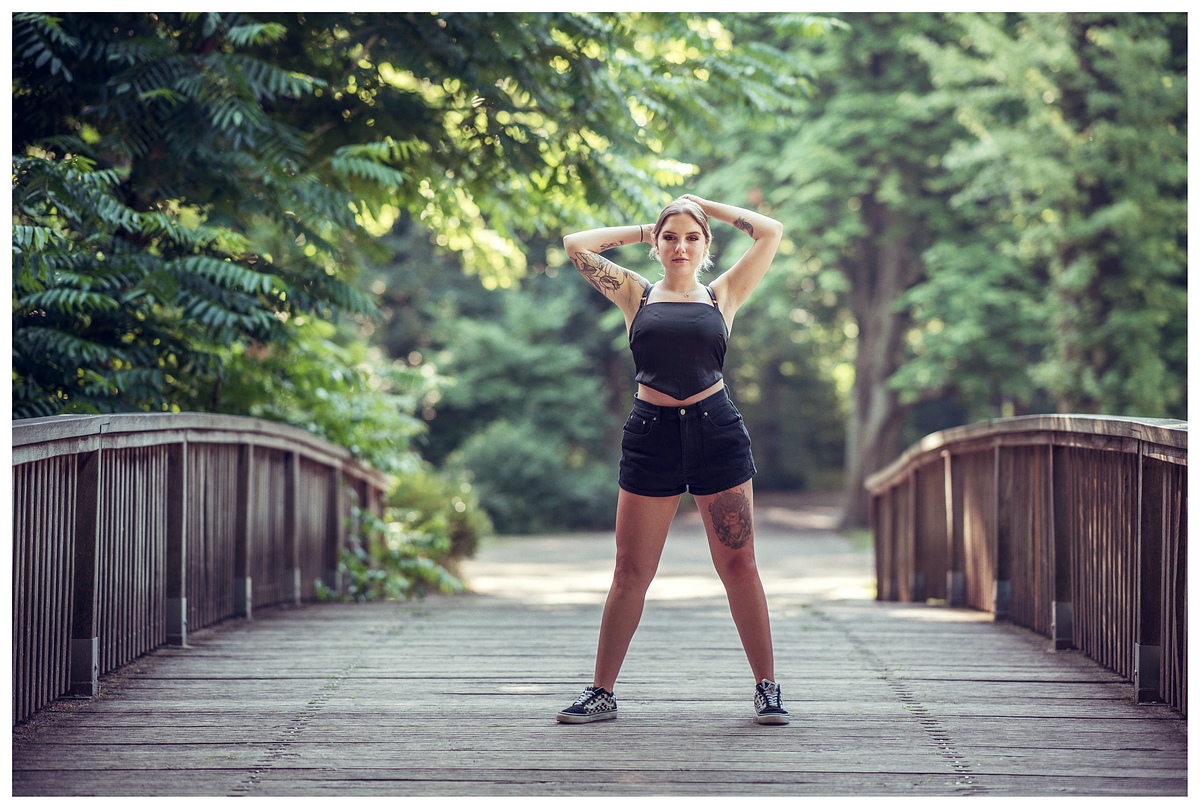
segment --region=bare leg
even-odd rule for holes
[[[600,686],[611,692],[629,646],[642,614],[646,592],[657,570],[670,524],[678,508],[679,497],[648,497],[632,494],[622,489],[619,493],[616,524],[616,559],[613,581],[605,604],[600,632],[593,685]]]
[[[714,495],[697,496],[696,500],[707,531],[713,563],[725,587],[732,615],[756,682],[766,679],[775,681],[773,650],[767,602],[755,560],[753,538],[753,499],[752,482]]]

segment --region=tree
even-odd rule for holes
[[[866,523],[865,477],[894,458],[907,428],[939,429],[966,420],[1057,409],[1148,415],[1183,415],[1185,367],[1186,40],[1182,18],[1174,15],[1102,15],[848,14],[843,28],[819,40],[789,45],[816,72],[816,93],[789,126],[768,139],[747,133],[737,154],[710,181],[718,188],[740,179],[759,188],[773,215],[788,224],[796,252],[780,251],[789,266],[848,307],[847,330],[856,342],[845,460],[846,522]],[[794,299],[804,311],[821,314],[808,297]]]
[[[972,370],[972,379],[990,378],[991,400],[1005,414],[1043,410],[1186,418],[1186,15],[1174,14],[1034,14],[1017,17],[969,14],[948,18],[956,33],[949,45],[918,38],[913,45],[931,67],[937,101],[971,131],[945,155],[953,208],[962,225],[935,245],[928,255],[929,278],[906,299],[916,308],[924,351],[910,362],[897,383],[910,391],[930,382],[945,384],[950,357]]]
[[[786,109],[802,79],[778,51],[738,42],[724,25],[696,15],[342,13],[272,15],[171,13],[19,14],[14,19],[14,242],[19,250],[14,275],[14,404],[19,415],[75,410],[178,407],[181,402],[218,407],[223,346],[287,340],[287,319],[302,314],[371,313],[371,299],[355,291],[352,274],[403,210],[412,214],[489,286],[508,284],[524,270],[520,236],[579,224],[599,206],[628,213],[653,207],[658,188],[687,169],[661,157],[664,148],[718,123],[726,110],[743,109],[766,116]]]
[[[369,312],[372,302],[331,269],[340,257],[336,242],[341,231],[354,226],[350,192],[324,184],[313,170],[297,130],[267,114],[267,103],[312,92],[316,83],[253,58],[247,49],[285,34],[281,26],[255,23],[236,15],[77,14],[60,19],[42,14],[17,14],[14,19],[14,416],[67,412],[170,408],[215,397],[222,349],[228,345],[285,341],[285,320],[300,313]],[[257,242],[255,228],[291,233],[283,251],[271,254]],[[327,171],[345,176],[345,167],[328,166]]]
[[[791,266],[811,281],[799,308],[805,321],[825,309],[824,323],[839,322],[835,310],[844,307],[840,324],[857,344],[849,386],[844,457],[845,521],[851,525],[865,524],[867,503],[863,485],[866,475],[886,465],[897,453],[907,411],[911,408],[888,383],[904,361],[910,314],[894,305],[901,294],[923,277],[922,254],[935,240],[948,194],[929,185],[929,172],[962,129],[957,123],[938,116],[918,99],[932,88],[920,60],[903,47],[904,38],[922,31],[935,38],[940,24],[927,14],[844,14],[845,23],[818,40],[798,40],[790,46],[815,73],[813,100],[795,116],[792,125],[768,138],[747,137],[737,159],[722,170],[722,177],[737,173],[752,176],[775,217],[788,224],[788,237],[795,245]],[[836,352],[838,331],[831,331],[829,349]],[[815,304],[826,296],[837,300],[833,307]]]
[[[795,211],[792,201],[798,190],[786,175],[789,167],[779,164],[780,148],[795,135],[795,120],[779,121],[749,117],[708,139],[689,145],[687,159],[702,167],[695,181],[699,195],[743,205],[783,219],[787,229],[771,271],[740,313],[731,338],[726,376],[755,438],[756,484],[765,489],[829,488],[838,486],[845,445],[846,415],[844,381],[849,380],[854,356],[844,330],[849,317],[842,300],[843,284],[812,258],[802,227],[789,218]],[[832,17],[790,17],[781,23],[777,15],[763,15],[755,38],[789,53],[794,63],[812,77],[812,46],[845,25]],[[718,231],[714,245],[717,264],[726,267],[739,253],[738,235],[726,240]],[[797,115],[802,119],[816,99],[819,89],[812,84]]]
[[[794,490],[835,488],[839,485],[845,443],[846,411],[838,389],[835,369],[849,360],[844,334],[830,332],[838,327],[839,314],[813,295],[812,279],[784,254],[746,305],[740,309],[731,336],[725,376],[754,440],[754,455],[758,473],[755,479],[756,490]]]
[[[613,350],[614,335],[592,304],[593,291],[576,276],[541,260],[547,245],[526,244],[530,262],[528,276],[515,288],[485,292],[476,279],[442,265],[410,231],[395,237],[402,263],[376,269],[387,321],[380,335],[395,356],[409,356],[440,381],[417,408],[429,430],[418,443],[426,461],[440,465],[449,476],[466,478],[501,532],[611,526],[616,490],[614,429],[619,434],[620,424],[607,407],[607,361],[625,358]]]
[[[790,109],[805,80],[779,51],[738,40],[736,20],[729,26],[695,14],[338,13],[276,16],[302,35],[271,44],[271,57],[288,68],[318,77],[325,85],[302,102],[295,115],[322,123],[313,134],[318,154],[344,142],[384,141],[409,145],[390,156],[389,164],[404,176],[394,189],[396,208],[409,211],[434,232],[440,244],[461,254],[466,267],[494,286],[520,276],[523,263],[519,246],[522,235],[559,233],[564,226],[592,219],[596,210],[642,213],[658,205],[658,186],[678,179],[683,168],[663,157],[676,145],[720,127],[727,115],[741,113],[772,117]]]

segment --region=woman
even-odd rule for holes
[[[755,472],[748,435],[725,389],[722,373],[727,338],[736,314],[768,270],[782,237],[782,225],[776,220],[742,208],[685,195],[666,206],[654,224],[599,228],[566,236],[563,243],[575,267],[591,285],[623,311],[636,369],[637,399],[624,429],[616,523],[617,563],[602,617],[593,685],[557,716],[559,722],[578,723],[616,718],[615,681],[643,611],[645,595],[657,569],[669,527],[684,491],[691,491],[703,519],[713,561],[726,590],[731,612],[754,676],[756,718],[761,724],[785,724],[790,720],[776,683],[768,608],[754,558],[751,479]],[[737,263],[706,287],[698,279],[698,272],[711,267],[709,218],[734,225],[754,241]],[[648,241],[663,270],[663,280],[655,284],[599,255],[615,247]]]

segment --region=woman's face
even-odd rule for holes
[[[700,267],[707,253],[708,244],[704,233],[699,223],[692,217],[686,214],[680,213],[672,215],[665,219],[657,235],[657,246],[658,256],[665,269],[671,269],[695,272]]]

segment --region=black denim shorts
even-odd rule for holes
[[[685,407],[656,406],[637,399],[624,427],[619,481],[621,488],[638,495],[661,497],[678,495],[688,491],[696,495],[714,494],[738,486],[752,478],[756,471],[751,451],[751,443],[741,415],[729,397],[726,389],[722,390],[705,399]]]

